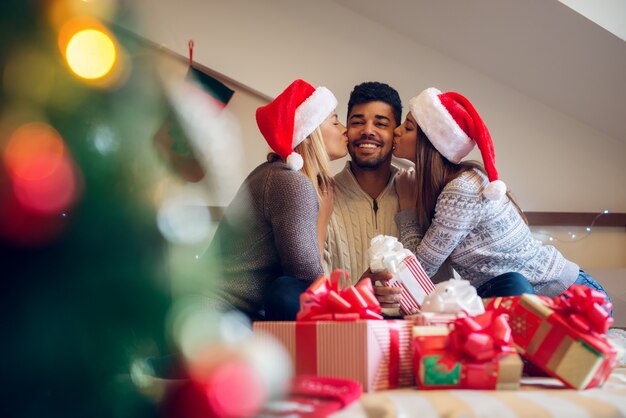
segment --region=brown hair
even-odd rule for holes
[[[477,161],[463,161],[458,164],[448,161],[432,144],[418,125],[417,130],[416,153],[416,162],[415,166],[417,183],[416,203],[418,224],[425,230],[429,227],[434,215],[437,200],[443,189],[448,183],[465,172],[476,169],[487,175],[483,164]],[[507,195],[526,223],[528,223],[524,214],[512,194],[507,190]]]

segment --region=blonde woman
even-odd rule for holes
[[[296,147],[296,152],[303,158],[303,166],[300,171],[307,176],[316,187],[316,191],[320,202],[318,217],[318,240],[320,248],[320,257],[323,258],[323,251],[326,238],[327,227],[333,210],[334,193],[333,180],[330,174],[329,162],[344,157],[347,153],[347,139],[345,135],[346,127],[339,122],[337,114],[334,110],[309,136],[309,138]],[[267,161],[276,161],[282,159],[277,153],[270,153]]]
[[[260,130],[272,151],[267,160],[250,173],[227,209],[209,250],[215,258],[213,301],[222,309],[236,308],[255,320],[293,320],[299,308],[299,295],[323,273],[320,244],[325,238],[325,231],[332,207],[332,186],[328,162],[330,158],[338,158],[346,154],[345,127],[339,123],[335,112],[337,101],[333,94],[324,87],[315,88],[305,81],[297,79],[270,103],[257,109],[256,118]]]

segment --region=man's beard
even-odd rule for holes
[[[385,154],[381,154],[375,159],[371,158],[365,159],[360,158],[352,149],[349,149],[350,154],[352,162],[359,168],[365,170],[376,170],[387,162],[391,160],[391,156],[392,150]]]

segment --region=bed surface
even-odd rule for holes
[[[603,388],[580,391],[565,388],[557,379],[542,377],[524,377],[519,391],[484,391],[460,390],[420,391],[414,388],[410,388],[370,393],[365,394],[357,401],[331,416],[335,418],[384,418],[399,417],[444,418],[454,417],[473,418],[491,417],[504,418],[547,418],[552,417],[575,418],[591,417],[595,418],[626,417],[626,367],[616,368]]]

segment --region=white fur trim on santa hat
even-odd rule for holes
[[[292,153],[288,155],[286,162],[290,169],[296,171],[300,170],[303,166],[303,159],[300,154],[296,153],[297,152],[292,152]]]
[[[442,92],[435,88],[429,88],[410,100],[410,111],[423,131],[434,146],[445,158],[454,163],[459,163],[474,148],[475,143],[459,126],[441,102],[439,96]]]
[[[506,185],[503,181],[499,180],[491,181],[488,186],[483,190],[483,195],[488,199],[493,201],[497,201],[501,199],[506,193],[507,189]]]
[[[324,87],[318,87],[306,100],[299,105],[295,112],[294,121],[294,130],[292,146],[294,148],[310,135],[331,113],[337,106],[337,100],[331,91]]]

